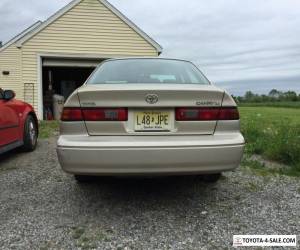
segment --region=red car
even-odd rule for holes
[[[18,100],[14,99],[15,95],[14,91],[8,90],[3,91],[0,87],[0,154],[17,147],[22,147],[26,151],[32,151],[36,148],[38,135],[38,122],[37,117],[32,106],[28,104]]]

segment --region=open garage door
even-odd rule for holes
[[[43,83],[43,107],[44,119],[48,120],[55,119],[59,119],[60,115],[56,105],[58,101],[54,101],[58,99],[60,100],[59,104],[62,106],[63,102],[67,99],[72,92],[83,84],[93,71],[98,64],[103,60],[91,60],[71,59],[49,58],[44,58],[43,61],[42,75]]]
[[[74,67],[91,68],[95,68],[103,59],[102,60],[88,59],[69,59],[51,58],[44,58],[43,61],[43,66],[48,67]]]

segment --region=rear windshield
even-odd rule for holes
[[[209,84],[208,80],[204,76],[192,63],[183,61],[159,59],[124,59],[122,60],[114,60],[105,62],[99,66],[89,79],[87,84],[115,84],[138,83],[144,84],[145,83],[178,84]]]

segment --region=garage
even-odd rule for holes
[[[162,51],[162,47],[154,40],[113,6],[105,0],[74,0],[44,21],[38,21],[3,45],[0,49],[0,86],[5,89],[10,89],[14,90],[18,99],[28,102],[35,108],[39,119],[58,119],[55,104],[62,104],[72,92],[84,82],[99,63],[108,58],[127,57],[158,57]]]
[[[59,119],[62,104],[64,103],[72,92],[83,84],[97,66],[103,59],[94,60],[92,59],[75,59],[53,58],[42,58],[42,74],[43,108],[43,119],[46,120]]]

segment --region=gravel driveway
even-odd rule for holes
[[[280,176],[256,176],[244,168],[228,173],[216,184],[208,184],[195,177],[176,177],[145,179],[104,178],[88,184],[77,184],[73,177],[63,172],[58,164],[55,151],[55,137],[48,140],[40,140],[36,151],[28,154],[12,152],[0,157],[0,249],[88,249],[92,248],[107,249],[232,249],[232,234],[300,234],[300,185],[299,178]]]

